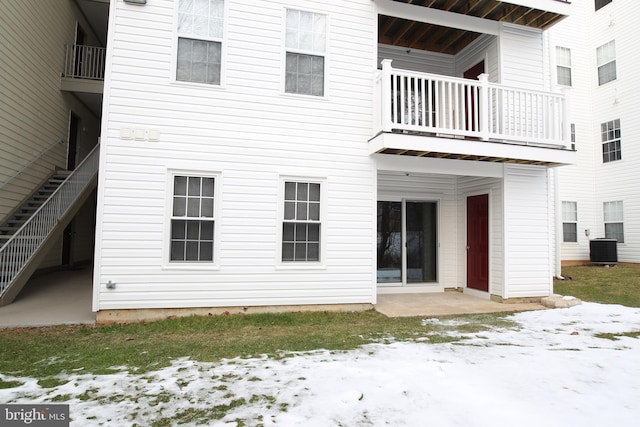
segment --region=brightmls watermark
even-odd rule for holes
[[[43,404],[39,405],[11,404],[0,404],[0,425],[9,427],[18,426],[55,427],[69,427],[69,404]]]

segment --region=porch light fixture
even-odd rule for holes
[[[145,5],[147,0],[123,0],[124,2],[128,4],[141,5]]]

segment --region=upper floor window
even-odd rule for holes
[[[286,9],[286,28],[285,43],[286,51],[285,92],[289,93],[319,96],[324,96],[325,86],[325,70],[326,32],[327,20],[325,15],[300,10]]]
[[[612,0],[595,0],[595,9],[596,11],[603,7],[612,2]]]
[[[214,211],[214,189],[215,179],[211,177],[176,175],[173,180],[173,189],[171,223],[170,240],[170,262],[213,262],[215,216]]]
[[[321,211],[320,213],[321,183],[315,182],[284,181],[284,210],[282,236],[282,262],[297,262],[320,261]]]
[[[220,85],[221,78],[222,46],[224,19],[224,0],[179,0],[177,31],[178,35],[177,52],[176,80],[190,82]]]
[[[577,202],[571,201],[563,201],[562,204],[563,235],[563,242],[577,242]]]
[[[605,233],[605,237],[611,239],[616,239],[618,243],[624,243],[623,211],[623,201],[613,201],[611,202],[604,202],[603,204]]]
[[[620,120],[617,119],[612,121],[606,122],[601,124],[601,137],[603,145],[602,149],[603,153],[603,163],[619,160],[621,160],[621,139]]]
[[[617,79],[616,70],[616,64],[615,41],[611,41],[597,48],[598,83],[601,85]]]
[[[570,86],[572,85],[571,70],[571,53],[570,49],[562,47],[557,46],[556,49],[557,78],[557,85]]]

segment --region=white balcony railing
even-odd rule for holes
[[[474,80],[393,69],[390,60],[384,60],[382,70],[376,77],[376,110],[374,134],[396,130],[440,135],[477,138],[483,140],[510,141],[524,143],[567,146],[569,139],[569,128],[565,96],[557,93],[527,90],[490,83],[485,74]]]
[[[104,76],[106,52],[105,48],[100,47],[77,45],[65,45],[65,62],[64,66],[63,77],[97,80],[104,80]]]

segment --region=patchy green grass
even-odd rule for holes
[[[562,269],[562,275],[568,280],[554,280],[554,291],[559,294],[566,295],[571,295],[585,301],[614,304],[620,304],[633,307],[640,307],[640,269],[618,266],[618,267],[581,266],[577,267],[566,267]]]
[[[594,335],[595,337],[600,338],[616,341],[621,337],[639,338],[640,336],[640,331],[632,331],[634,332],[618,333],[598,333]]]
[[[513,323],[504,319],[505,313],[441,318],[452,322],[434,322],[422,325],[423,317],[407,318],[389,318],[373,310],[353,313],[315,312],[196,317],[178,318],[154,322],[125,325],[92,326],[67,326],[0,330],[0,373],[39,378],[43,387],[52,387],[58,384],[57,374],[85,373],[104,374],[124,369],[140,373],[168,366],[174,358],[186,357],[205,362],[229,358],[258,356],[264,354],[286,357],[281,352],[306,351],[321,349],[338,351],[352,349],[371,342],[388,342],[396,340],[417,340],[435,343],[457,341],[495,327],[514,327]]]

